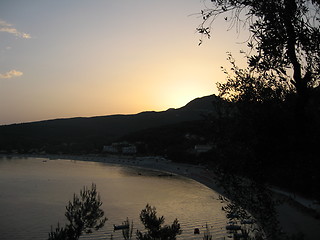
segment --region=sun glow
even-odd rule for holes
[[[0,48],[3,52],[0,73],[0,107],[1,115],[0,124],[79,116],[93,116],[117,114],[131,114],[143,111],[161,111],[170,108],[180,108],[195,98],[215,94],[215,82],[222,80],[220,67],[226,57],[223,47],[226,43],[226,37],[219,43],[218,37],[198,47],[199,36],[193,32],[199,23],[199,19],[188,16],[202,8],[198,2],[182,1],[161,3],[143,0],[138,4],[127,1],[102,1],[96,4],[85,1],[80,2],[72,0],[66,4],[49,1],[42,1],[35,7],[24,1],[18,4],[1,4],[0,10],[1,20],[0,25],[7,28],[0,32],[3,39],[0,43]],[[31,37],[20,34],[27,32]],[[219,36],[218,29],[214,32]],[[155,15],[154,9],[158,9]],[[13,42],[12,37],[17,38]]]
[[[204,71],[205,66],[201,66],[189,61],[185,61],[173,64],[174,67],[163,76],[164,82],[160,87],[159,91],[164,98],[163,104],[170,107],[174,108],[178,108],[184,106],[190,101],[198,97],[214,94],[215,92],[215,85],[213,80],[213,76],[208,71]]]

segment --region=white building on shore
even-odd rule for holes
[[[137,148],[135,145],[127,143],[128,142],[122,142],[118,143],[114,143],[111,145],[107,146],[103,146],[103,152],[107,153],[116,154],[126,154],[130,155],[138,153],[137,152]]]

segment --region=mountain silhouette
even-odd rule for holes
[[[38,147],[44,144],[48,145],[66,143],[95,141],[102,142],[110,142],[128,134],[146,129],[158,127],[182,122],[199,120],[209,114],[216,114],[214,106],[214,103],[221,101],[220,98],[214,95],[210,95],[193,100],[183,107],[176,109],[169,109],[165,111],[158,112],[152,111],[142,112],[137,114],[125,115],[115,115],[91,117],[83,117],[49,120],[18,124],[0,126],[0,151],[5,146],[6,149],[19,149],[24,148],[29,149],[32,147]]]

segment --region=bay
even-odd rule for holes
[[[85,235],[80,239],[110,239],[111,235],[116,239],[122,239],[121,231],[113,232],[113,224],[121,224],[127,217],[133,221],[135,229],[143,230],[139,217],[140,211],[148,204],[157,207],[158,216],[164,215],[167,224],[171,224],[176,217],[180,222],[183,233],[178,239],[201,239],[207,223],[214,239],[222,239],[226,236],[225,225],[227,221],[216,192],[193,180],[178,175],[164,176],[158,171],[98,162],[80,161],[60,159],[51,160],[44,158],[0,158],[0,239],[6,240],[13,239],[19,240],[38,239],[47,239],[50,226],[56,227],[58,222],[63,226],[65,222],[64,212],[68,201],[72,199],[74,193],[79,193],[83,186],[91,187],[92,182],[96,184],[103,203],[102,207],[108,220],[102,229],[90,235]],[[200,235],[193,235],[194,228],[200,228]]]

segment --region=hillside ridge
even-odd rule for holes
[[[184,106],[180,108],[156,112],[157,111],[147,111],[134,114],[121,114],[101,116],[64,118],[25,123],[15,124],[0,126],[0,150],[7,151],[14,149],[23,149],[40,148],[44,146],[76,144],[80,143],[100,144],[114,141],[125,135],[142,130],[152,128],[175,124],[182,122],[201,120],[206,115],[214,113],[215,109],[213,103],[219,98],[214,95],[210,95],[192,100]]]

